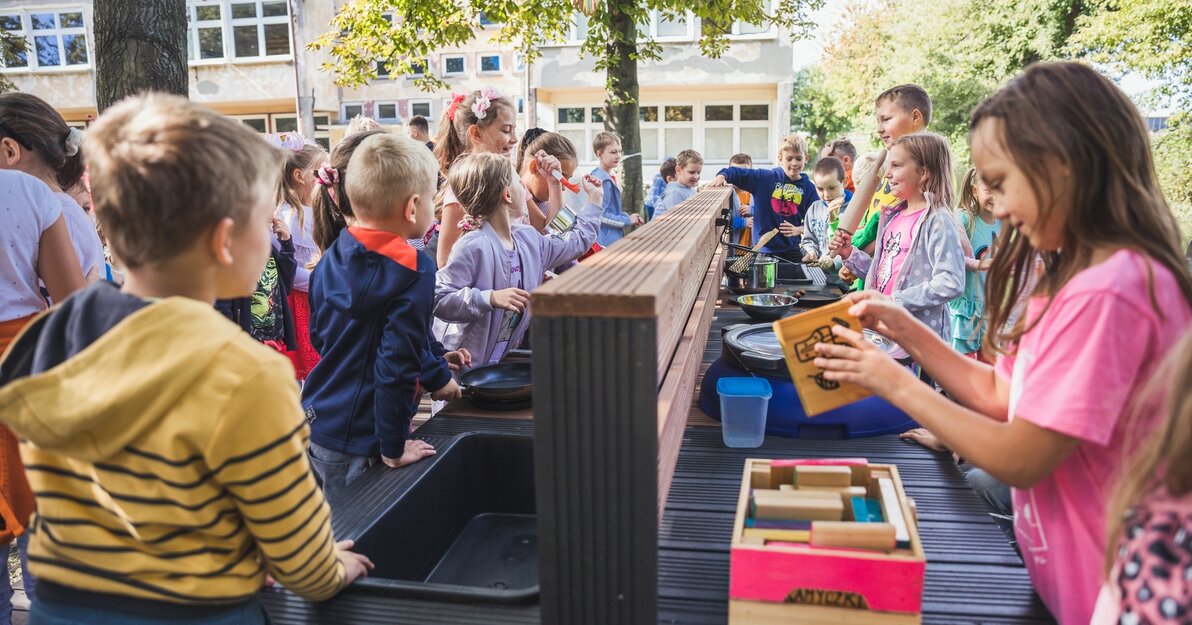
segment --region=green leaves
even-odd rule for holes
[[[1134,71],[1161,83],[1160,94],[1177,97],[1187,109],[1192,105],[1192,4],[1185,0],[1101,0],[1094,3],[1093,11],[1078,18],[1076,33],[1068,43],[1068,52],[1122,71]]]

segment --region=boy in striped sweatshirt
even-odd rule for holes
[[[122,290],[103,282],[91,285],[29,323],[0,361],[0,419],[23,438],[21,453],[37,504],[28,556],[30,571],[39,581],[29,621],[61,623],[265,623],[269,619],[255,597],[267,574],[307,600],[326,600],[371,567],[371,562],[333,540],[329,509],[311,473],[305,453],[308,434],[289,362],[222,317],[211,302],[251,294],[270,251],[269,227],[281,155],[238,122],[176,96],[150,95],[128,100],[109,109],[88,132],[87,151],[96,212],[112,248],[128,270]]]

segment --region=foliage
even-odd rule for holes
[[[830,140],[848,133],[853,128],[853,119],[859,116],[859,111],[843,98],[835,98],[825,85],[825,73],[822,68],[814,66],[801,69],[796,72],[793,84],[793,96],[791,100],[791,130],[806,133],[812,146],[821,146]]]
[[[1192,4],[1185,0],[1099,0],[1092,11],[1078,20],[1078,29],[1067,45],[1070,52],[1119,71],[1133,71],[1161,83],[1160,92],[1168,96],[1176,96],[1186,104],[1192,102]]]
[[[1192,235],[1192,180],[1187,173],[1192,170],[1192,115],[1181,113],[1171,117],[1168,122],[1168,128],[1153,137],[1153,149],[1158,177],[1166,197],[1171,204],[1180,223],[1183,240],[1187,241]]]
[[[23,51],[27,51],[29,47],[28,41],[25,37],[0,29],[0,56],[7,58],[11,58]],[[17,89],[14,83],[6,76],[0,73],[0,93],[14,91]]]

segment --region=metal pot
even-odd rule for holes
[[[757,254],[744,272],[739,273],[732,271],[731,266],[740,258],[736,256],[728,258],[725,262],[725,274],[728,280],[728,289],[734,294],[767,292],[773,289],[777,283],[777,259],[771,255]]]

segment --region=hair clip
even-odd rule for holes
[[[339,182],[340,178],[338,169],[326,162],[316,170],[316,183],[325,187],[334,188]]]
[[[451,102],[446,112],[446,116],[451,120],[454,121],[456,112],[460,103],[466,98],[466,94],[464,94],[453,92],[452,95]]]

